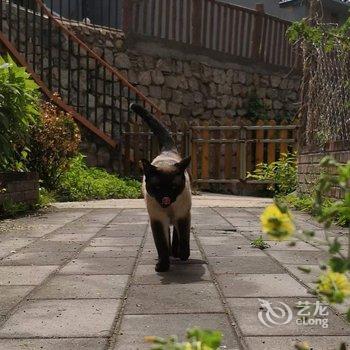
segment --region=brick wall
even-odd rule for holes
[[[311,192],[315,185],[323,169],[319,165],[320,161],[326,156],[331,156],[339,162],[343,163],[347,163],[350,159],[350,141],[344,141],[342,142],[338,142],[327,145],[324,149],[320,150],[316,150],[309,147],[305,147],[301,153],[298,160],[298,169],[299,187],[299,191],[303,194],[307,194]],[[330,196],[338,199],[342,197],[342,194],[339,188],[333,188],[330,193]]]
[[[37,173],[0,173],[0,204],[2,204],[5,200],[9,200],[15,203],[20,203],[33,204],[37,202],[39,197],[39,179]]]

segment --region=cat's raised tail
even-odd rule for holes
[[[160,143],[161,151],[165,151],[176,150],[175,143],[168,130],[158,119],[142,106],[133,102],[130,106],[130,109],[141,117],[147,124],[151,130],[158,139],[159,143]]]

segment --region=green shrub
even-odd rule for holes
[[[49,191],[44,188],[40,188],[39,191],[39,196],[38,207],[42,208],[47,206],[57,201],[54,192]]]
[[[38,114],[39,95],[37,86],[25,69],[17,66],[15,62],[8,56],[4,58],[0,57],[0,158],[0,171],[25,170],[25,161],[28,154],[26,147],[28,140],[30,126],[35,124]]]
[[[29,155],[29,168],[34,171],[38,172],[41,181],[44,188],[51,190],[56,187],[60,176],[67,170],[70,159],[78,154],[79,146],[81,139],[79,129],[72,117],[68,114],[60,110],[51,103],[43,103],[41,108],[39,122],[35,125],[31,127],[31,143],[30,147],[31,151]]]
[[[28,212],[33,209],[34,206],[32,206],[28,204],[20,202],[21,203],[16,203],[9,199],[6,199],[0,206],[0,218],[14,218],[18,216],[22,215]]]
[[[221,344],[222,339],[222,335],[221,331],[205,330],[197,328],[187,330],[186,336],[187,340],[184,342],[180,342],[177,336],[173,336],[168,339],[166,339],[154,336],[150,336],[145,338],[146,341],[153,344],[152,350],[215,350],[219,349]]]
[[[268,188],[269,190],[273,191],[274,195],[286,195],[295,191],[297,187],[298,183],[297,170],[297,160],[296,153],[291,154],[282,154],[279,160],[271,163],[270,164],[264,163],[259,164],[253,172],[248,174],[247,178],[262,181],[268,181],[271,183]]]
[[[68,171],[67,171],[60,177],[57,192],[60,200],[67,201],[81,201],[98,199],[139,198],[141,191],[141,186],[140,182],[133,180],[123,180],[114,175],[110,174],[104,170],[98,168],[88,167],[85,162],[84,156],[80,155],[72,160]]]

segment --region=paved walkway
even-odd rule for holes
[[[183,335],[189,326],[219,329],[224,332],[224,349],[280,350],[293,349],[295,342],[307,339],[318,350],[339,349],[335,346],[342,341],[350,341],[350,328],[338,312],[329,309],[329,328],[323,328],[319,325],[296,325],[297,317],[287,324],[270,327],[262,324],[258,317],[259,312],[266,318],[266,309],[261,307],[259,299],[289,304],[294,313],[297,300],[315,302],[307,288],[312,285],[319,260],[326,259],[327,255],[318,247],[302,242],[293,247],[285,243],[277,244],[271,242],[271,248],[264,252],[250,247],[250,239],[260,235],[258,215],[269,200],[227,196],[204,196],[196,198],[193,213],[192,256],[188,263],[174,262],[169,273],[159,274],[154,273],[155,251],[146,213],[142,201],[113,201],[85,203],[83,207],[78,205],[62,205],[46,214],[0,223],[0,350],[24,349],[37,350],[98,350],[102,349],[121,350],[149,349],[142,339],[147,335],[167,336],[174,334]],[[307,215],[297,214],[297,221],[302,227],[315,229],[321,234],[319,227]],[[312,275],[305,275],[296,267],[300,264],[313,267]]]

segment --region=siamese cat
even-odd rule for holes
[[[158,262],[155,267],[156,272],[164,272],[169,270],[170,266],[170,255],[175,258],[179,258],[184,261],[188,260],[190,253],[191,201],[191,193],[190,178],[186,169],[190,163],[190,157],[181,159],[174,142],[167,128],[142,106],[135,104],[131,104],[130,109],[141,117],[148,125],[159,141],[161,149],[161,153],[154,159],[152,163],[145,159],[141,160],[141,165],[144,173],[142,189],[150,219],[154,240],[158,254]],[[170,226],[173,226],[173,230],[172,243],[170,239]]]

